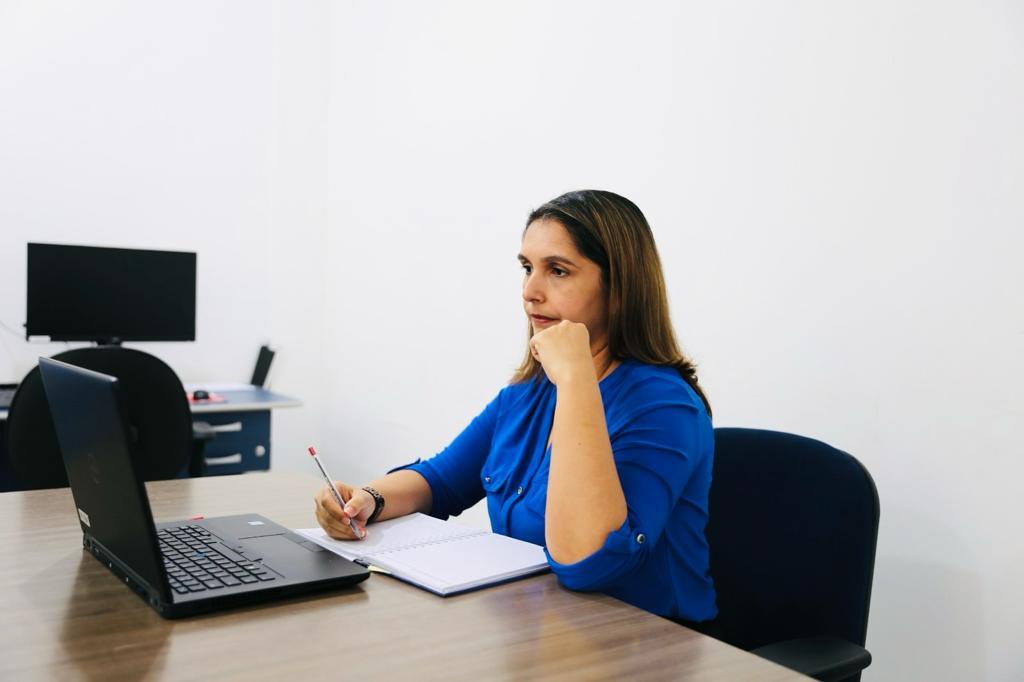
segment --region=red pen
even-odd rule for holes
[[[320,460],[314,447],[310,446],[308,449],[309,454],[313,457],[314,461],[319,469],[340,508],[344,511],[345,504]],[[360,539],[364,537],[353,519],[349,516],[349,525],[356,537]]]

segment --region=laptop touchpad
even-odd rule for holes
[[[266,536],[278,535],[288,532],[286,528],[257,516],[253,515],[242,515],[238,516],[215,517],[201,522],[203,526],[226,541],[238,540]]]
[[[250,538],[243,541],[243,554],[248,557],[259,557],[265,565],[290,577],[315,577],[319,575],[341,573],[351,573],[355,565],[351,562],[329,552],[307,547],[305,542],[296,535],[294,540],[287,535],[281,535]]]

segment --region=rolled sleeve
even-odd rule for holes
[[[563,564],[554,560],[546,548],[545,552],[548,562],[560,583],[569,589],[580,591],[599,591],[605,589],[612,584],[623,574],[641,564],[650,546],[642,529],[636,529],[628,517],[619,528],[608,535],[602,547],[587,557],[575,563]]]

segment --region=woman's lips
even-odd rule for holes
[[[548,318],[543,316],[537,315],[530,315],[531,319],[535,322],[540,323],[548,323],[556,320],[553,318]]]

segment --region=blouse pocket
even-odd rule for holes
[[[509,476],[509,470],[486,465],[481,473],[481,484],[485,492],[488,496],[499,493],[504,487]]]
[[[491,466],[490,463],[485,463],[480,479],[485,495],[489,517],[493,525],[496,519],[502,518],[501,510],[505,499],[504,491],[510,474],[509,470]]]

